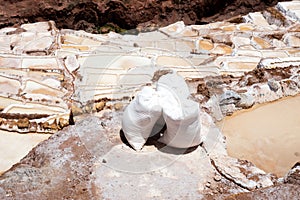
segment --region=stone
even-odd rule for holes
[[[229,90],[225,91],[220,97],[220,106],[231,104],[235,104],[241,100],[240,94],[239,96],[236,92]]]
[[[214,180],[218,182],[221,181],[222,177],[221,175],[217,174],[216,176],[215,174]]]
[[[273,79],[271,79],[268,81],[268,85],[272,91],[277,92],[278,90],[281,86],[279,82]]]
[[[300,3],[297,1],[293,1],[291,2],[280,2],[277,4],[277,8],[281,11],[288,16],[293,18],[294,19],[299,21],[300,20],[300,16],[298,10],[300,10]]]
[[[299,162],[297,163],[296,163],[286,175],[284,178],[284,183],[292,184],[296,185],[300,185],[300,166]]]
[[[104,108],[106,104],[106,102],[102,101],[101,102],[95,103],[95,108],[97,112],[98,112],[104,109]]]
[[[210,188],[211,184],[209,182],[204,185],[208,188]]]
[[[266,84],[262,84],[264,85],[255,86],[250,90],[252,93],[255,99],[255,102],[258,103],[270,102],[278,99],[283,97],[284,95],[281,89],[279,89],[276,93],[270,89],[270,87]]]
[[[247,109],[251,107],[255,104],[255,100],[253,96],[251,94],[247,93],[241,93],[243,94],[239,94],[239,95],[241,99],[237,102],[236,106],[239,107],[244,108],[242,109]]]
[[[251,13],[247,14],[249,15],[244,16],[245,21],[249,23],[251,23],[257,26],[264,27],[268,27],[269,25],[269,24],[262,14],[261,12],[255,12]]]
[[[213,32],[209,34],[207,34],[206,38],[209,38],[214,43],[218,43],[222,44],[231,45],[232,43],[232,42],[231,38],[232,34],[227,32],[215,32],[211,31]]]
[[[121,103],[118,103],[114,104],[114,109],[117,111],[121,110],[123,108],[123,104]]]
[[[28,118],[23,118],[25,119],[19,119],[17,122],[17,124],[18,128],[22,129],[25,128],[29,128],[29,126],[30,122],[29,122]]]
[[[284,26],[287,27],[291,25],[292,24],[288,17],[281,12],[280,10],[273,7],[270,7],[263,11],[263,15],[266,19],[270,25],[277,26],[277,28],[280,27]]]
[[[283,80],[279,83],[281,84],[282,90],[285,96],[293,96],[297,94],[298,94],[299,90],[298,85],[299,84],[292,80]]]
[[[229,116],[233,114],[236,110],[236,108],[235,104],[226,104],[221,106],[220,106],[222,114],[225,116]]]
[[[270,174],[267,174],[263,171],[256,167],[251,163],[247,161],[239,160],[226,156],[220,156],[212,158],[212,163],[216,168],[218,172],[222,175],[238,184],[242,187],[248,190],[253,190],[259,188],[267,187],[273,185],[272,179]]]
[[[290,80],[294,81],[296,83],[299,89],[300,87],[300,76],[298,75],[293,75],[295,76],[291,76]]]

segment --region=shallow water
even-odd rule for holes
[[[5,131],[0,130],[0,139],[1,137],[0,144],[0,174],[9,169],[12,165],[17,163],[30,152],[30,150],[40,143],[42,141],[46,140],[52,134],[36,134],[32,133],[26,134],[20,134],[15,132],[11,132]]]
[[[283,176],[296,162],[300,160],[300,96],[286,98],[275,102],[256,106],[253,108],[235,113],[233,116],[227,117],[220,123],[218,125],[227,139],[227,146],[228,154],[234,157],[242,159],[246,159],[252,162],[257,166],[265,171],[274,173],[278,176]]]

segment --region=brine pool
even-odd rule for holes
[[[226,117],[223,121],[218,123],[220,129],[226,137],[227,143],[227,150],[229,155],[236,158],[249,160],[257,166],[265,171],[274,173],[279,177],[284,176],[291,167],[298,161],[300,161],[300,96],[286,98],[273,102],[259,105],[252,108],[234,113],[232,116]]]
[[[41,142],[47,139],[52,135],[50,134],[36,134],[32,133],[26,134],[20,134],[15,132],[11,132],[5,131],[0,130],[0,175],[7,170],[17,163],[24,157],[37,145]]]

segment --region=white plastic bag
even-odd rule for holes
[[[160,98],[160,104],[162,108],[164,118],[167,125],[167,129],[164,134],[162,138],[159,139],[159,141],[173,147],[180,148],[186,148],[198,145],[202,142],[201,139],[201,128],[200,113],[199,104],[194,101],[188,99],[190,94],[187,86],[183,78],[175,74],[168,74],[158,81],[157,86],[157,90],[159,94]]]
[[[122,128],[125,136],[131,146],[136,150],[141,150],[145,143],[147,139],[150,135],[155,124],[162,114],[162,110],[160,105],[156,91],[152,87],[147,86],[142,89],[137,95],[134,99],[126,108],[123,115],[122,124]]]
[[[189,99],[190,93],[187,85],[184,79],[174,72],[173,73],[164,75],[158,80],[156,90],[149,86],[145,87],[140,91],[132,102],[128,105],[123,114],[122,127],[126,138],[131,146],[136,150],[141,150],[146,141],[149,136],[154,134],[162,128],[165,122],[167,125],[167,129],[162,137],[159,141],[173,147],[180,148],[187,148],[198,145],[202,142],[201,133],[201,124],[199,103]]]

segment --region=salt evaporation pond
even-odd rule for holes
[[[270,103],[256,106],[248,110],[240,111],[225,119],[218,125],[227,139],[227,148],[229,155],[241,159],[245,159],[250,161],[265,171],[274,173],[278,176],[283,176],[296,162],[300,160],[300,97],[299,95],[295,97],[291,97]]]
[[[0,174],[7,170],[13,165],[17,163],[24,157],[37,145],[42,141],[43,141],[47,139],[52,135],[50,134],[37,134],[33,133],[25,134],[20,134],[15,132],[11,132],[5,131],[0,130]]]

